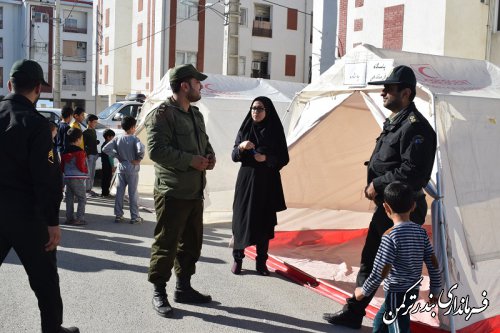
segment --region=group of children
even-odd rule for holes
[[[54,155],[60,157],[61,169],[63,173],[66,208],[66,224],[79,226],[87,224],[85,220],[85,207],[87,198],[99,196],[92,190],[94,182],[96,162],[99,155],[97,147],[99,143],[95,129],[98,123],[98,117],[91,114],[86,117],[83,108],[78,107],[74,110],[66,105],[61,112],[61,122],[57,125],[53,124],[52,133],[54,140]],[[123,207],[125,188],[128,187],[130,211],[131,215],[130,224],[143,223],[138,211],[138,175],[140,163],[144,156],[144,146],[135,135],[136,125],[136,119],[127,116],[122,119],[121,126],[126,133],[122,136],[116,138],[114,130],[106,129],[103,134],[104,140],[101,146],[101,162],[102,166],[101,197],[110,197],[110,187],[113,174],[116,170],[117,191],[115,199],[115,223],[125,222]],[[114,167],[114,158],[119,160],[118,168]],[[77,210],[74,214],[74,204],[75,198],[77,203]]]

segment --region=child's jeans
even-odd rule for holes
[[[86,200],[86,179],[79,179],[65,178],[64,182],[66,186],[66,218],[68,222],[74,219],[74,196],[78,204],[76,216],[76,220],[84,220]]]
[[[128,186],[129,203],[131,218],[133,220],[139,218],[138,199],[138,189],[137,191],[139,175],[138,173],[117,173],[116,176],[117,185],[116,190],[116,194],[114,210],[115,216],[123,216],[123,205],[125,192],[125,188]]]
[[[92,190],[94,182],[96,167],[96,163],[98,155],[88,155],[87,158],[87,162],[89,179],[87,180],[86,187],[86,191],[88,192]]]
[[[407,292],[385,292],[385,300],[376,316],[375,316],[373,324],[373,333],[410,333],[410,314],[411,310],[405,315],[403,315],[407,310],[418,298],[419,289],[415,288]],[[392,321],[391,323],[387,324],[383,321],[385,316],[386,321]],[[397,319],[393,320],[394,314],[397,314]],[[404,303],[404,307],[401,305]]]

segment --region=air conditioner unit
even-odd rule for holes
[[[253,61],[252,64],[252,70],[255,70],[260,71],[261,65],[261,63],[257,61]]]
[[[77,48],[84,49],[86,49],[86,43],[84,42],[77,42]]]

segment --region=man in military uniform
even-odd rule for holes
[[[188,64],[172,68],[169,73],[170,84],[173,92],[172,96],[149,114],[145,123],[149,156],[154,163],[156,176],[154,195],[157,223],[154,234],[155,238],[152,249],[148,280],[154,284],[153,307],[158,315],[165,317],[172,315],[172,308],[167,300],[166,285],[170,278],[174,267],[177,280],[174,296],[174,302],[199,304],[211,302],[211,297],[200,293],[191,287],[190,280],[195,271],[195,265],[201,254],[203,231],[203,191],[206,183],[205,170],[212,170],[215,165],[215,156],[205,129],[204,119],[198,108],[189,104],[201,99],[202,82],[207,76],[199,72],[192,65]]]
[[[42,85],[48,86],[44,79],[43,71],[39,64],[31,60],[18,60],[12,67],[8,84],[9,93],[0,103],[0,150],[3,154],[0,166],[0,209],[2,215],[0,222],[0,266],[12,247],[15,250],[28,275],[30,285],[37,298],[41,316],[42,333],[79,332],[75,327],[67,328],[61,327],[63,316],[63,307],[60,292],[56,260],[56,250],[61,237],[58,217],[60,204],[62,197],[62,179],[57,158],[53,155],[52,138],[48,120],[36,111],[35,106],[41,92]]]
[[[373,267],[374,260],[383,234],[394,225],[386,214],[383,205],[383,193],[386,186],[395,181],[400,181],[409,184],[415,193],[416,208],[411,215],[411,221],[423,225],[427,211],[427,205],[423,191],[431,176],[436,150],[436,135],[432,127],[416,108],[413,100],[416,94],[416,78],[411,68],[404,66],[397,66],[385,81],[368,82],[374,85],[384,85],[382,93],[384,107],[392,111],[390,117],[385,121],[382,132],[377,139],[375,149],[368,163],[368,184],[365,189],[365,197],[377,205],[371,221],[361,256],[360,270],[357,276],[356,284],[359,288],[369,276]],[[374,293],[358,302],[353,295],[347,302],[342,310],[334,314],[325,314],[324,319],[333,324],[347,326],[353,328],[360,328],[366,307],[373,297]]]

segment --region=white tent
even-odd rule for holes
[[[386,77],[393,67],[400,65],[410,66],[418,77],[416,106],[435,128],[438,136],[438,150],[433,174],[434,194],[432,225],[428,226],[441,261],[446,293],[451,286],[458,285],[451,293],[456,297],[451,313],[445,314],[450,307],[439,310],[439,327],[460,332],[491,332],[500,327],[500,227],[500,171],[500,69],[487,61],[471,60],[378,49],[368,45],[360,45],[338,61],[314,83],[307,86],[294,100],[290,109],[289,144],[290,164],[281,171],[288,210],[280,214],[277,234],[270,251],[285,261],[316,277],[320,281],[327,280],[351,293],[359,265],[360,251],[373,208],[362,194],[366,181],[366,167],[362,164],[370,157],[382,122],[389,112],[382,106],[381,87],[367,86],[366,82]]]
[[[272,100],[279,115],[284,115],[296,93],[300,92],[307,84],[288,82],[212,74],[207,74],[208,78],[203,81],[202,99],[194,104],[198,106],[204,117],[208,136],[217,156],[217,164],[215,169],[207,172],[207,187],[205,193],[206,219],[222,219],[226,221],[230,221],[236,176],[240,165],[231,161],[231,154],[238,129],[250,108],[252,100],[259,96],[267,96]],[[139,121],[137,134],[146,145],[146,134],[142,127],[144,120],[152,109],[172,95],[167,74],[162,78],[159,86],[152,93],[144,103]],[[147,157],[141,165],[139,192],[149,194],[153,192],[154,172],[152,163]],[[288,122],[283,126],[287,128]]]

